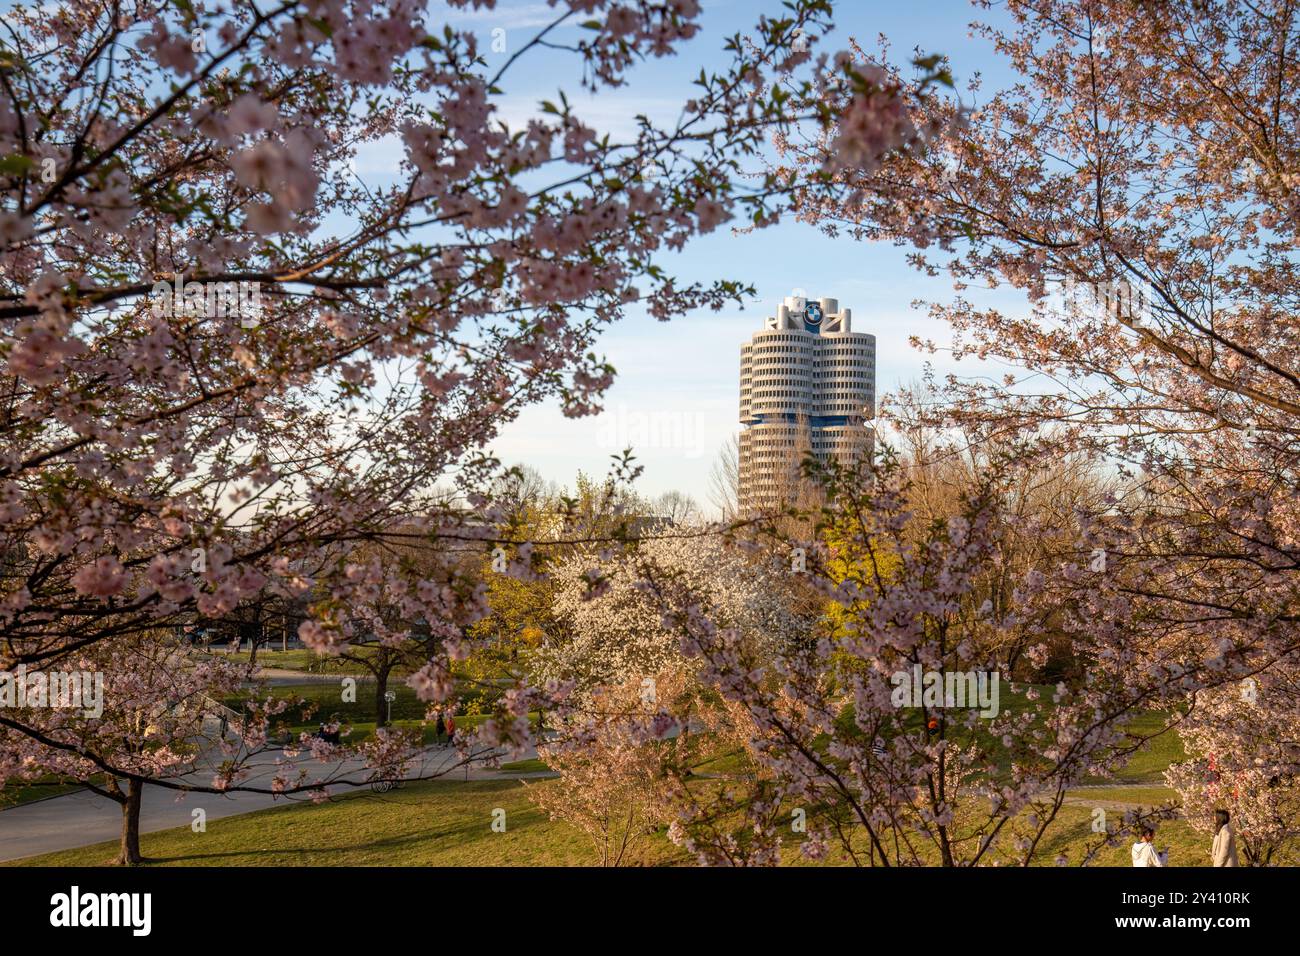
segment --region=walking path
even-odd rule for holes
[[[119,805],[86,789],[72,793],[0,810],[0,862],[120,839],[122,814]],[[142,834],[192,824],[194,809],[203,808],[209,821],[310,799],[304,794],[293,798],[246,792],[222,794],[181,792],[147,784],[142,797],[140,828]],[[409,780],[443,773],[448,780],[524,779],[549,774],[509,773],[480,766],[453,769],[459,758],[445,747],[434,746],[425,749],[424,758],[406,772]],[[362,761],[353,760],[337,765],[300,758],[296,762],[300,768],[363,784],[370,772]],[[269,752],[251,760],[252,771],[245,783],[268,786],[275,771],[278,752]],[[213,775],[209,766],[176,779],[208,786]],[[332,796],[352,792],[364,787],[335,783],[326,788]],[[514,759],[536,757],[536,751],[532,749]]]

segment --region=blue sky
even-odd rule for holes
[[[619,372],[602,416],[566,420],[555,403],[531,407],[506,428],[491,448],[505,464],[531,464],[547,478],[571,487],[578,470],[603,476],[612,456],[630,443],[644,471],[638,488],[648,496],[679,488],[707,506],[708,476],[720,448],[737,429],[739,348],[781,298],[799,287],[813,297],[832,296],[853,310],[853,329],[877,336],[877,395],[920,377],[926,360],[940,370],[976,375],[1000,374],[1000,369],[928,356],[910,347],[909,336],[948,342],[948,329],[911,305],[914,299],[946,300],[952,294],[949,280],[923,278],[907,266],[903,248],[827,237],[814,228],[792,222],[741,237],[724,227],[659,261],[686,283],[732,277],[755,286],[758,301],[718,313],[703,309],[667,323],[656,322],[637,307],[605,334],[598,348]],[[627,86],[591,97],[580,90],[577,58],[561,51],[534,51],[513,66],[497,106],[512,127],[535,113],[542,98],[554,99],[560,83],[584,121],[616,136],[631,130],[637,112],[667,124],[695,91],[690,81],[700,70],[724,65],[723,38],[750,30],[761,14],[784,15],[779,0],[703,0],[702,32],[674,57],[649,61],[634,68]],[[972,35],[971,21],[1003,19],[1001,11],[978,10],[967,0],[838,0],[833,31],[817,48],[833,51],[847,47],[850,37],[873,49],[878,33],[888,37],[895,59],[906,59],[914,48],[948,54],[959,89],[977,72],[984,78],[983,96],[1011,81],[1011,75],[986,41]],[[507,57],[558,15],[554,7],[538,0],[498,0],[497,10],[458,10],[431,0],[426,26],[438,32],[444,23],[477,33],[485,58]],[[366,181],[390,179],[401,145],[385,140],[361,148],[356,171]],[[504,30],[505,53],[490,52],[495,29]],[[578,27],[567,27],[551,35],[560,43],[577,35]],[[1015,306],[1020,299],[998,295],[999,304]],[[0,0],[0,10],[12,6],[12,0]]]
[[[716,313],[706,309],[661,324],[637,310],[605,334],[600,348],[619,372],[602,417],[568,420],[551,403],[532,407],[506,428],[492,449],[506,464],[529,463],[548,478],[570,486],[578,470],[599,475],[607,472],[610,455],[630,443],[645,470],[638,487],[647,495],[680,488],[707,506],[708,475],[721,445],[737,430],[739,348],[780,299],[798,286],[814,297],[831,296],[853,309],[853,329],[877,336],[877,381],[880,394],[919,377],[927,357],[907,344],[910,335],[947,342],[947,329],[910,305],[916,298],[945,299],[952,293],[949,280],[924,278],[906,266],[904,250],[885,244],[828,238],[812,227],[791,223],[740,237],[723,228],[690,244],[683,253],[664,260],[665,266],[688,281],[730,276],[754,284],[761,302]],[[776,2],[706,2],[701,34],[676,57],[638,66],[628,86],[587,100],[568,80],[574,69],[547,70],[545,60],[530,64],[508,83],[508,111],[531,112],[531,100],[553,96],[559,77],[585,120],[616,132],[636,112],[668,118],[692,92],[689,80],[702,65],[721,64],[721,37],[749,28],[763,10],[780,14]],[[904,57],[915,46],[949,55],[959,88],[977,71],[984,77],[984,95],[1007,82],[1009,74],[985,41],[970,34],[970,21],[991,15],[957,0],[910,3],[844,0],[836,5],[836,26],[825,47],[841,49],[851,36],[871,48],[878,33],[888,36],[895,56]],[[525,42],[552,11],[544,2],[502,3],[497,11],[448,15],[453,25],[479,33],[486,50],[494,27],[504,28],[506,43]],[[979,375],[994,371],[975,362],[958,365],[936,355],[936,368]]]

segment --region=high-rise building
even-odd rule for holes
[[[813,300],[789,295],[741,349],[740,380],[740,504],[743,510],[775,507],[790,495],[802,456],[809,450],[822,462],[832,455],[844,463],[870,456],[874,433],[868,422],[874,418],[875,374],[875,336],[851,331],[851,310],[840,310],[836,299]]]

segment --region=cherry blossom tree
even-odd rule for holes
[[[720,529],[703,526],[666,533],[623,547],[583,548],[558,564],[550,574],[555,591],[552,612],[557,626],[534,657],[536,681],[556,680],[571,683],[577,695],[685,667],[678,636],[665,621],[659,597],[645,585],[647,568],[705,600],[719,626],[733,629],[738,639],[755,645],[760,655],[770,657],[777,648],[799,640],[808,631],[809,621],[796,613],[784,578],[754,564],[723,540]]]
[[[1088,776],[1109,773],[1142,744],[1126,735],[1121,724],[1144,700],[1128,686],[1122,666],[1109,667],[1097,647],[1076,635],[1069,650],[1094,664],[1087,678],[1045,689],[1028,680],[1050,653],[1034,597],[1045,577],[1033,569],[1002,608],[983,596],[998,570],[1001,507],[1020,479],[1026,450],[1016,447],[989,465],[957,511],[917,525],[911,487],[897,461],[888,455],[871,468],[809,464],[827,495],[813,542],[793,542],[777,534],[778,524],[737,543],[741,550],[821,595],[827,609],[807,640],[784,646],[765,660],[718,620],[704,596],[646,566],[644,584],[657,595],[686,655],[697,663],[699,679],[745,714],[751,747],[764,773],[729,799],[751,833],[747,839],[698,840],[688,817],[675,833],[706,862],[775,863],[784,838],[816,860],[837,848],[840,859],[860,865],[1028,865],[1060,813],[1067,791]],[[700,819],[714,830],[717,816],[706,808]],[[791,567],[788,554],[797,545],[803,560]]]
[[[539,746],[538,754],[560,779],[530,787],[530,799],[553,819],[562,820],[578,828],[590,838],[603,866],[618,866],[641,861],[645,838],[672,820],[668,764],[678,758],[681,741],[664,742],[666,726],[658,696],[677,697],[684,692],[686,682],[681,674],[666,671],[645,679],[632,679],[602,688],[579,713],[560,721],[552,740]]]
[[[1207,849],[1214,826],[1214,810],[1227,809],[1245,861],[1248,865],[1295,864],[1292,844],[1300,829],[1300,736],[1296,729],[1300,695],[1295,672],[1271,666],[1255,678],[1246,678],[1238,685],[1228,685],[1197,693],[1190,713],[1178,728],[1190,759],[1171,766],[1165,773],[1166,781],[1180,792],[1184,816],[1194,828],[1207,834]]]
[[[975,82],[958,96],[929,98],[922,108],[937,129],[921,148],[826,170],[837,153],[831,129],[784,141],[783,171],[806,182],[800,213],[833,234],[904,244],[919,271],[952,276],[957,294],[928,308],[952,328],[954,355],[998,362],[1006,378],[952,376],[933,408],[933,426],[961,430],[975,445],[1007,434],[1032,437],[1034,454],[1087,457],[1117,477],[1115,492],[1051,533],[1073,535],[1077,548],[1022,594],[1071,636],[1092,681],[1121,680],[1129,701],[1166,711],[1170,728],[1186,729],[1199,761],[1218,760],[1242,777],[1243,817],[1257,809],[1261,838],[1286,789],[1267,784],[1282,773],[1248,771],[1228,754],[1252,755],[1266,769],[1298,742],[1285,707],[1250,705],[1236,692],[1241,679],[1287,687],[1300,653],[1300,585],[1296,494],[1298,378],[1295,306],[1297,108],[1300,104],[1296,12],[1287,3],[1175,2],[1154,5],[1103,0],[1011,0],[1006,26],[977,26],[1017,75],[1017,82],[990,94]],[[1193,765],[1175,773],[1194,819],[1203,819],[1206,803]],[[876,54],[854,50],[879,85],[910,83]],[[1019,291],[1024,308],[992,304],[981,288]],[[1280,750],[1261,754],[1253,733],[1266,727]]]
[[[61,673],[77,676],[81,690],[60,700],[27,698],[28,706],[14,709],[21,730],[8,723],[0,729],[3,778],[18,782],[48,774],[74,780],[122,806],[122,825],[118,864],[142,863],[139,841],[141,800],[148,779],[177,780],[196,766],[214,748],[212,726],[222,709],[214,695],[236,695],[249,667],[218,658],[196,659],[174,641],[143,633],[101,642],[60,660]],[[45,672],[23,673],[28,690],[50,681]]]
[[[0,40],[0,341],[5,396],[0,463],[0,667],[51,667],[101,642],[224,615],[267,592],[311,601],[299,636],[321,654],[345,649],[384,604],[400,608],[391,642],[421,622],[432,653],[410,682],[435,707],[453,695],[452,663],[470,652],[464,630],[486,612],[483,583],[450,558],[418,566],[350,558],[359,544],[398,540],[442,556],[457,547],[523,546],[500,535],[502,512],[487,493],[500,468],[484,449],[524,405],[552,398],[572,417],[596,412],[614,371],[597,352],[598,333],[636,304],[659,319],[740,298],[743,282],[681,283],[655,260],[729,221],[770,226],[788,205],[792,184],[755,167],[770,138],[799,122],[828,127],[836,118],[819,99],[824,58],[809,46],[831,23],[828,3],[801,0],[727,43],[725,68],[699,75],[695,94],[668,124],[637,116],[634,135],[613,136],[591,126],[560,88],[524,120],[505,120],[502,109],[524,59],[542,56],[592,94],[609,95],[642,60],[679,53],[698,31],[696,0],[553,0],[554,21],[499,53],[412,0],[126,3],[15,6]],[[846,156],[909,144],[858,127],[907,91],[893,88],[853,107],[858,125],[840,132]],[[396,157],[389,175],[367,178],[354,161],[366,149]],[[482,729],[513,740],[517,715],[502,714]],[[0,726],[20,735],[40,729],[5,711]],[[315,789],[320,781],[277,781],[279,790]],[[530,692],[521,686],[503,707],[526,706]],[[246,787],[234,768],[218,783]],[[124,770],[106,754],[101,771]]]

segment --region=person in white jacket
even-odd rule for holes
[[[1216,826],[1211,851],[1213,867],[1235,867],[1239,866],[1235,844],[1235,836],[1229,821],[1230,817],[1228,811],[1223,809],[1216,809],[1215,814]]]
[[[1148,826],[1141,829],[1139,841],[1134,844],[1131,851],[1133,866],[1138,867],[1162,867],[1166,866],[1167,853],[1159,853],[1154,846],[1154,829]]]

